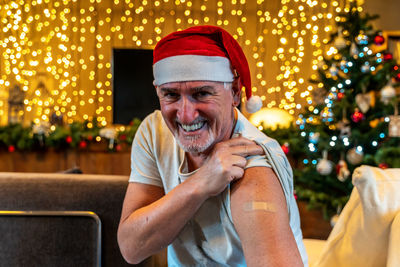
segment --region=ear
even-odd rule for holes
[[[240,81],[240,77],[235,77],[234,81],[232,83],[232,90],[233,100],[232,105],[236,107],[237,106],[240,104],[241,98],[241,90]]]
[[[156,91],[157,96],[159,97],[160,96],[159,92],[160,94],[159,86],[155,85],[153,81],[153,84]]]

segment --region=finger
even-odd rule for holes
[[[232,166],[231,173],[231,181],[232,181],[242,178],[244,174],[244,169],[236,166]]]
[[[230,148],[230,153],[234,155],[239,155],[237,156],[245,157],[255,155],[264,155],[264,151],[261,146],[258,145],[254,143],[252,143],[252,144],[236,146]]]
[[[241,167],[239,168],[244,168],[246,166],[247,160],[246,161],[245,157],[240,156],[236,155],[232,155],[229,160],[230,160],[230,161],[233,166]]]
[[[247,138],[243,137],[237,137],[224,141],[223,143],[229,146],[239,146],[244,145],[255,144],[255,142]]]

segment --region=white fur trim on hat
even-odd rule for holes
[[[261,109],[262,105],[262,101],[260,97],[255,95],[252,95],[246,102],[246,110],[250,113],[254,113]]]
[[[170,82],[193,81],[207,81],[230,82],[234,81],[234,75],[231,69],[230,62],[228,58],[216,56],[186,55],[179,55],[177,56],[167,57],[157,62],[153,65],[154,83],[157,86]]]

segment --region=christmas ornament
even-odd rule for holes
[[[371,107],[375,107],[376,98],[375,96],[375,92],[376,91],[372,90],[369,92],[370,96],[370,105]]]
[[[357,107],[354,112],[351,116],[351,119],[356,123],[360,122],[361,121],[365,118],[364,114],[362,112],[361,113]]]
[[[356,95],[355,100],[357,105],[360,109],[362,113],[366,113],[369,110],[371,102],[371,94],[368,93],[362,94],[361,93]]]
[[[81,142],[80,140],[79,147],[83,149],[87,147],[87,143],[83,140]]]
[[[383,169],[387,169],[389,167],[388,164],[384,163],[381,163],[377,166],[379,166],[379,168]]]
[[[340,91],[337,95],[337,100],[339,100],[339,101],[343,98],[345,94],[341,92]]]
[[[350,49],[350,53],[353,57],[358,56],[359,52],[359,51],[356,44],[354,43],[352,43]]]
[[[285,154],[286,155],[288,155],[290,151],[289,147],[289,143],[285,142],[281,147],[283,151]]]
[[[310,133],[309,137],[309,141],[314,144],[318,143],[320,135],[320,133],[318,132],[316,133]]]
[[[333,228],[335,226],[339,218],[339,216],[340,215],[336,214],[332,216],[330,220],[330,224]]]
[[[350,173],[349,169],[348,168],[347,163],[343,160],[341,159],[336,166],[336,168],[337,178],[342,182],[343,182],[349,177]]]
[[[338,36],[335,40],[334,45],[338,50],[340,50],[346,47],[346,41],[343,37],[341,30],[342,29],[339,29]]]
[[[333,76],[337,76],[339,70],[338,69],[335,64],[332,64],[332,65],[329,69],[330,74]]]
[[[72,141],[72,137],[71,136],[67,136],[65,140],[69,145]]]
[[[380,92],[381,94],[381,100],[385,105],[389,104],[390,100],[394,97],[396,96],[396,91],[390,81],[387,85],[382,88]]]
[[[393,59],[393,55],[391,53],[387,52],[386,54],[385,52],[383,57],[385,61],[388,61]]]
[[[119,144],[117,144],[115,148],[116,148],[116,151],[121,151],[122,149],[121,145]]]
[[[383,44],[385,42],[385,38],[381,35],[379,35],[381,34],[377,35],[374,37],[374,41],[375,45],[379,46]]]
[[[323,157],[318,163],[316,167],[317,170],[319,174],[324,175],[328,175],[332,172],[333,168],[333,164],[332,162],[328,160],[328,154],[326,150],[324,151],[323,152]]]
[[[13,152],[15,151],[15,147],[13,145],[9,145],[11,146],[8,146],[8,152],[12,153]]]
[[[346,157],[349,163],[351,163],[353,165],[357,165],[361,163],[363,159],[363,154],[362,149],[356,148],[352,148],[347,152]]]
[[[390,119],[388,133],[389,137],[400,137],[400,115],[393,115],[388,117],[390,117]]]
[[[400,82],[400,73],[399,73],[395,76],[395,80],[398,82]]]
[[[121,134],[119,138],[121,141],[125,141],[127,137],[126,134]]]
[[[379,124],[380,120],[381,119],[375,119],[371,121],[370,120],[369,124],[371,128],[374,128]]]

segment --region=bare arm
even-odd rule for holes
[[[118,240],[122,254],[128,262],[137,264],[149,256],[161,250],[173,241],[185,224],[193,215],[205,199],[204,195],[200,194],[197,189],[197,185],[188,180],[164,196],[163,188],[155,186],[137,183],[130,183],[127,190],[118,231]]]
[[[162,188],[136,183],[131,183],[128,188],[124,202],[118,233],[118,242],[123,256],[129,263],[138,263],[147,257],[157,252],[168,245],[174,240],[181,230],[206,199],[223,191],[230,182],[243,176],[247,155],[255,155],[262,154],[263,150],[253,142],[244,138],[235,138],[216,145],[210,157],[196,173],[184,182],[173,189],[168,194],[164,195]]]
[[[289,219],[285,197],[278,179],[271,168],[263,167],[253,167],[246,170],[242,179],[238,180],[233,186],[232,191],[231,210],[235,227],[239,235],[243,248],[247,265],[251,267],[258,266],[303,266],[300,254],[298,250],[297,245],[289,225]]]

